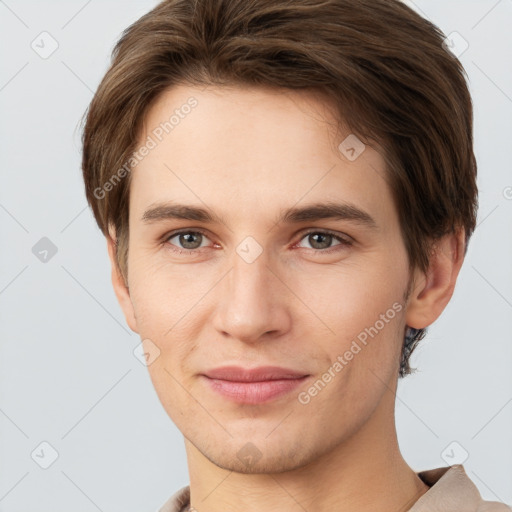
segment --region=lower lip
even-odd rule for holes
[[[203,376],[213,390],[227,398],[238,403],[255,404],[263,403],[284,395],[295,389],[306,380],[308,376],[292,379],[271,380],[254,382],[238,382],[215,379]]]

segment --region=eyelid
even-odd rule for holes
[[[182,228],[177,230],[166,233],[163,237],[164,240],[168,240],[168,239],[180,234],[185,233],[199,233],[207,237],[208,237],[207,232],[201,228]]]
[[[305,231],[300,232],[301,239],[310,234],[315,233],[326,234],[330,235],[339,240],[346,243],[354,243],[355,241],[353,238],[346,234],[331,230],[322,228],[310,228]]]

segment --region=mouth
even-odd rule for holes
[[[258,404],[267,402],[289,393],[302,384],[310,375],[306,373],[284,368],[272,366],[260,367],[252,369],[246,369],[239,367],[232,366],[213,369],[200,375],[211,390],[225,398],[237,403]]]

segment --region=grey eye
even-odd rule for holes
[[[168,238],[168,242],[179,247],[184,249],[191,250],[197,249],[201,247],[204,240],[209,240],[200,232],[189,231],[173,234]],[[178,243],[173,242],[171,241],[176,238],[178,239]]]
[[[318,231],[320,232],[313,232],[306,234],[302,240],[307,240],[311,247],[309,248],[320,250],[327,249],[335,245],[340,245],[343,241],[338,237],[329,233]],[[337,244],[333,244],[333,241],[337,241]]]

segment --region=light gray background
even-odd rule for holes
[[[153,511],[188,480],[182,435],[168,418],[154,392],[146,369],[132,353],[141,340],[127,327],[111,287],[106,245],[86,205],[80,171],[79,121],[109,63],[110,52],[121,31],[157,3],[153,1],[17,1],[0,2],[1,67],[0,72],[0,128],[2,185],[0,189],[1,256],[0,275],[1,338],[0,377],[0,512]],[[475,108],[475,146],[479,169],[480,208],[478,224],[452,300],[411,359],[420,371],[400,382],[397,397],[397,427],[403,456],[416,471],[447,465],[450,454],[455,463],[468,452],[465,469],[486,499],[512,502],[512,79],[512,1],[417,1],[408,3],[448,34],[456,30],[470,45],[460,58],[467,71]],[[58,49],[44,60],[30,45],[45,30],[58,42]],[[59,251],[44,264],[31,251],[42,237],[48,237]],[[48,442],[58,453],[58,458],[47,470],[38,466],[52,454],[41,442]]]

